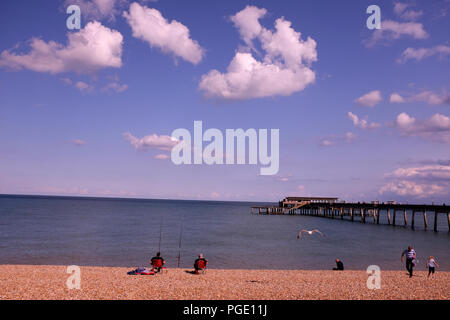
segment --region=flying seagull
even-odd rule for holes
[[[322,236],[324,236],[323,233],[316,229],[315,230],[311,230],[311,231],[303,229],[303,230],[300,231],[297,237],[299,239],[300,239],[303,233],[308,233],[306,234],[313,235],[314,233],[318,233]]]

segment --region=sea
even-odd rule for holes
[[[364,270],[371,265],[377,265],[383,270],[402,270],[401,254],[410,244],[416,249],[418,259],[416,270],[424,270],[427,257],[434,255],[442,270],[450,270],[450,236],[446,214],[439,215],[438,232],[424,229],[420,215],[416,215],[416,228],[386,225],[383,216],[380,225],[309,216],[251,215],[251,206],[264,204],[248,202],[191,201],[38,196],[0,195],[0,264],[111,266],[129,267],[148,266],[150,258],[160,251],[168,267],[192,268],[194,261],[200,252],[208,259],[210,268],[225,269],[262,269],[266,270],[287,269],[326,270],[334,267],[336,258],[340,258],[347,270]],[[309,230],[318,229],[324,234],[304,235],[297,240],[298,232],[303,229]],[[435,215],[429,215],[432,222]]]

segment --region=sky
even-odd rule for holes
[[[179,1],[78,0],[42,1],[1,1],[0,8],[0,148],[0,194],[19,194],[277,202],[287,196],[327,196],[349,201],[391,200],[414,203],[450,202],[450,0],[369,1],[361,0],[337,1],[213,1],[209,0]],[[175,140],[170,136],[175,129],[184,128],[193,133],[194,121],[202,121],[204,129],[279,129],[279,172],[275,175],[260,175],[260,165],[175,165],[169,156]],[[74,3],[81,9],[81,30],[68,30],[66,8]],[[382,29],[368,29],[366,22],[370,15],[365,9],[374,4],[380,7]]]

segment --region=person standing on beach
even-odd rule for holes
[[[434,276],[435,272],[435,268],[439,266],[435,260],[433,256],[430,256],[427,261],[426,264],[426,268],[427,266],[429,271],[428,273],[428,277],[430,277],[431,272]]]
[[[161,257],[161,253],[159,252],[157,252],[156,256],[152,258],[150,262],[152,266],[154,271],[156,272],[160,272],[162,268],[165,263],[165,260]]]
[[[404,258],[406,255],[406,268],[408,271],[411,278],[413,275],[414,262],[416,259],[416,253],[412,246],[408,246],[408,249],[403,252],[401,257],[401,261],[404,262]]]

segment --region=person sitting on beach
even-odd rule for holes
[[[199,274],[199,271],[204,272],[208,263],[207,259],[204,258],[202,253],[200,253],[198,257],[195,261],[194,264],[195,274]]]
[[[402,252],[401,261],[404,262],[404,256],[406,256],[406,269],[408,270],[410,278],[411,277],[413,276],[414,261],[416,260],[416,253],[412,246],[408,246],[408,249]]]
[[[335,260],[336,264],[337,267],[335,268],[332,269],[334,270],[338,270],[343,271],[344,269],[344,267],[343,262],[338,259]]]
[[[435,268],[439,266],[435,260],[433,256],[430,256],[427,261],[426,264],[426,268],[427,266],[429,271],[428,273],[428,277],[430,277],[431,272],[434,276],[435,272]]]
[[[157,252],[156,256],[152,258],[150,264],[152,265],[154,273],[155,272],[160,272],[162,268],[165,263],[165,261],[161,256],[160,252]]]

